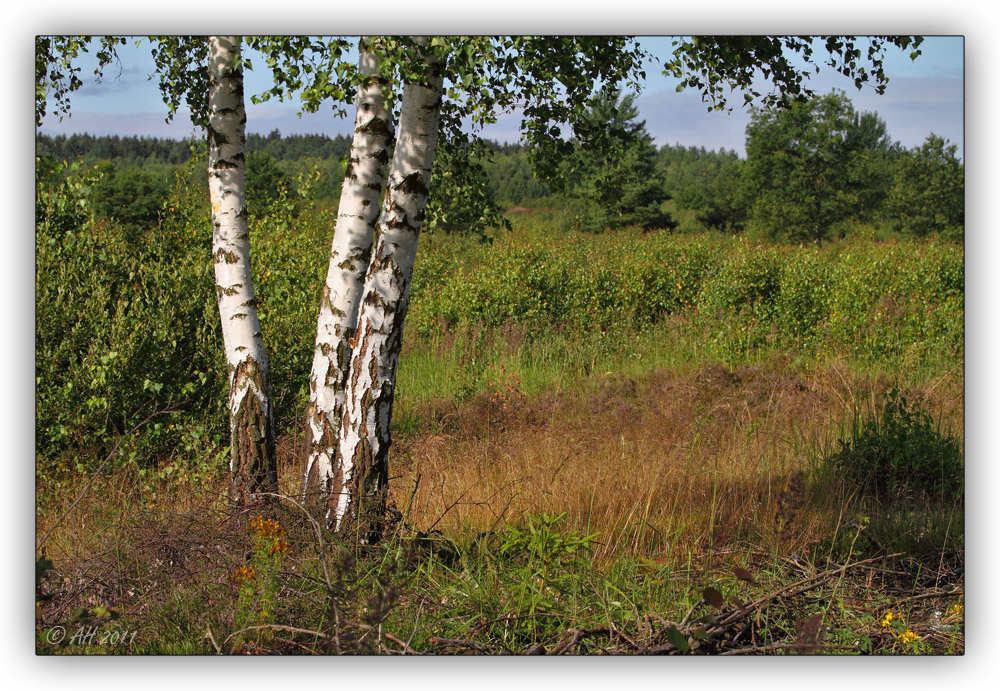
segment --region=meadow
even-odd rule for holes
[[[80,211],[87,179],[74,178],[39,195],[36,290],[36,627],[39,653],[478,653],[955,654],[964,651],[964,255],[960,243],[884,236],[864,227],[820,248],[707,232],[626,229],[581,233],[559,208],[508,214],[513,230],[496,230],[491,241],[440,232],[421,237],[393,415],[391,490],[400,518],[383,544],[358,549],[326,533],[296,502],[305,439],[301,430],[317,308],[334,216],[329,209],[274,200],[252,220],[255,285],[274,389],[281,497],[254,515],[233,514],[227,502],[225,372],[201,197],[178,183],[155,229],[127,229]],[[109,646],[52,637],[87,625],[117,635]]]

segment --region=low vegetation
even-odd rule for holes
[[[574,210],[526,200],[489,239],[438,229],[421,238],[394,411],[390,486],[394,504],[392,531],[377,547],[335,540],[292,499],[299,489],[307,374],[334,210],[312,191],[324,185],[319,169],[276,166],[259,187],[272,190],[251,217],[255,286],[274,385],[281,497],[256,512],[234,515],[226,499],[225,374],[205,227],[205,194],[190,181],[203,164],[194,157],[173,170],[156,209],[121,218],[95,205],[91,188],[150,182],[79,163],[40,163],[37,208],[36,343],[36,628],[39,653],[325,653],[958,654],[964,652],[964,253],[947,226],[917,239],[872,219],[846,222],[846,237],[818,246],[708,230],[693,199],[664,202],[679,227],[594,232],[579,228]]]

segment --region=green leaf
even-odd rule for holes
[[[678,649],[682,653],[686,653],[689,649],[690,645],[687,637],[675,626],[671,626],[666,633],[668,641]]]

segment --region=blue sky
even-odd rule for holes
[[[870,86],[858,91],[850,80],[827,68],[811,78],[812,87],[822,93],[834,88],[843,89],[859,111],[877,111],[887,123],[891,137],[908,147],[918,146],[931,131],[959,145],[959,154],[963,154],[964,76],[964,39],[960,37],[928,37],[921,47],[923,54],[914,61],[896,48],[887,52],[885,68],[890,81],[886,94],[878,96]],[[164,122],[166,112],[155,81],[148,78],[154,70],[146,41],[137,48],[132,42],[121,49],[121,67],[112,67],[99,85],[89,75],[93,68],[84,67],[85,86],[72,97],[72,115],[60,121],[51,115],[44,120],[40,131],[51,133],[79,133],[182,137],[192,134],[193,128],[183,111],[169,124]],[[743,155],[748,110],[737,107],[730,113],[709,111],[694,91],[676,92],[677,81],[662,74],[662,61],[670,54],[672,37],[639,37],[639,43],[656,57],[648,63],[646,85],[636,102],[646,126],[658,145],[676,144],[733,149]],[[352,129],[349,119],[335,118],[330,110],[299,116],[295,102],[271,102],[257,106],[248,103],[248,131],[266,133],[278,128],[283,134],[304,133],[347,134]],[[485,136],[503,141],[518,141],[519,118],[517,113],[505,116],[484,132]],[[247,93],[257,93],[270,87],[270,76],[260,59],[258,69],[247,73]]]

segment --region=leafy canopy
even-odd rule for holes
[[[674,55],[664,65],[664,74],[681,79],[677,91],[689,88],[699,90],[710,111],[727,109],[727,90],[743,93],[745,106],[760,98],[759,106],[767,108],[782,107],[795,100],[807,100],[816,95],[806,82],[810,74],[819,72],[823,64],[852,79],[859,90],[866,84],[873,83],[876,93],[883,94],[889,81],[882,64],[888,47],[910,50],[910,59],[916,59],[921,53],[919,48],[924,38],[919,36],[877,36],[863,37],[841,36],[703,36],[674,40]],[[771,83],[775,90],[763,97],[753,84],[758,75]],[[826,59],[819,62],[816,47],[817,39],[821,42]],[[863,57],[862,44],[867,41]]]
[[[35,110],[36,127],[40,125],[51,104],[51,110],[61,121],[64,114],[68,114],[70,109],[70,94],[80,88],[83,83],[79,76],[81,68],[76,63],[82,53],[87,53],[93,41],[92,36],[37,36],[36,41],[35,66],[36,73]],[[98,66],[93,72],[100,80],[105,67],[118,59],[116,46],[125,44],[125,37],[100,37],[97,54]]]
[[[884,124],[872,126],[872,118],[859,118],[843,92],[834,91],[827,95],[792,103],[783,109],[756,109],[747,128],[747,160],[742,180],[742,194],[750,201],[750,215],[753,227],[767,236],[820,242],[830,236],[834,224],[860,214],[877,202],[872,197],[873,191],[886,189],[885,168],[877,165],[877,153],[885,148],[883,138],[871,133],[884,131]]]
[[[964,166],[957,156],[957,146],[932,132],[920,147],[902,153],[897,162],[894,184],[889,196],[888,208],[890,217],[896,224],[909,227],[912,232],[921,236],[934,232],[944,232],[960,236],[964,221]]]

